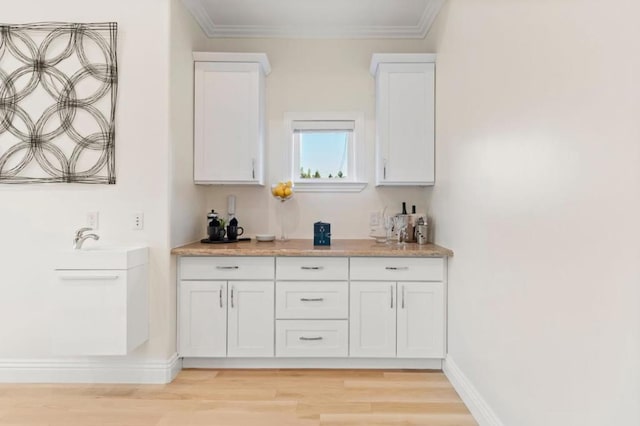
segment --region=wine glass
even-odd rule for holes
[[[386,240],[386,244],[391,244],[392,238],[391,236],[394,225],[394,223],[393,216],[386,215],[386,211],[387,207],[385,207],[382,213],[382,218],[383,224],[385,231]]]
[[[397,244],[404,246],[406,243],[407,237],[408,219],[408,215],[397,215],[393,217],[393,226],[396,233],[397,231]]]
[[[271,186],[271,192],[274,197],[275,198],[280,201],[279,213],[280,217],[281,233],[280,241],[284,242],[288,240],[285,233],[285,216],[284,203],[288,200],[293,196],[293,190],[294,184],[290,181],[286,182],[280,182]]]

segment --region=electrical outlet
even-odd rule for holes
[[[379,226],[379,212],[371,212],[370,215],[370,219],[369,224],[372,228],[373,227]]]
[[[135,212],[132,217],[133,221],[132,225],[134,230],[143,230],[144,228],[144,214],[141,212]]]
[[[93,229],[94,230],[98,230],[99,228],[99,212],[97,211],[92,211],[87,213],[86,220],[86,226]]]

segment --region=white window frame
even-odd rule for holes
[[[365,131],[364,113],[360,112],[289,112],[284,115],[284,126],[289,148],[291,169],[289,178],[295,183],[295,192],[361,192],[366,186],[364,165]],[[353,122],[353,128],[349,142],[347,174],[346,178],[300,178],[300,133],[295,130],[301,126],[300,122],[304,122],[304,126],[310,130],[314,130],[313,121],[318,123],[317,130],[326,130],[326,122],[344,122]]]

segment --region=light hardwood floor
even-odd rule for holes
[[[172,384],[162,385],[0,385],[0,426],[91,426],[95,425],[158,426],[264,426],[361,425],[365,426],[394,425],[464,426],[477,424],[444,375],[440,372],[345,370],[183,370]]]

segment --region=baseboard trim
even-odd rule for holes
[[[156,361],[148,360],[134,361],[130,360],[124,361],[112,360],[63,359],[27,360],[6,360],[0,359],[0,383],[111,383],[134,384],[166,384],[172,381],[182,368],[182,360],[174,353],[169,359]]]
[[[383,358],[379,359],[371,358],[183,358],[183,368],[244,368],[248,369],[261,368],[280,368],[342,369],[411,369],[434,370],[442,370],[442,359],[405,359],[395,358],[391,359]]]
[[[480,426],[505,426],[497,416],[493,410],[471,382],[451,357],[447,356],[444,362],[443,371],[459,395],[470,411],[473,416]]]

